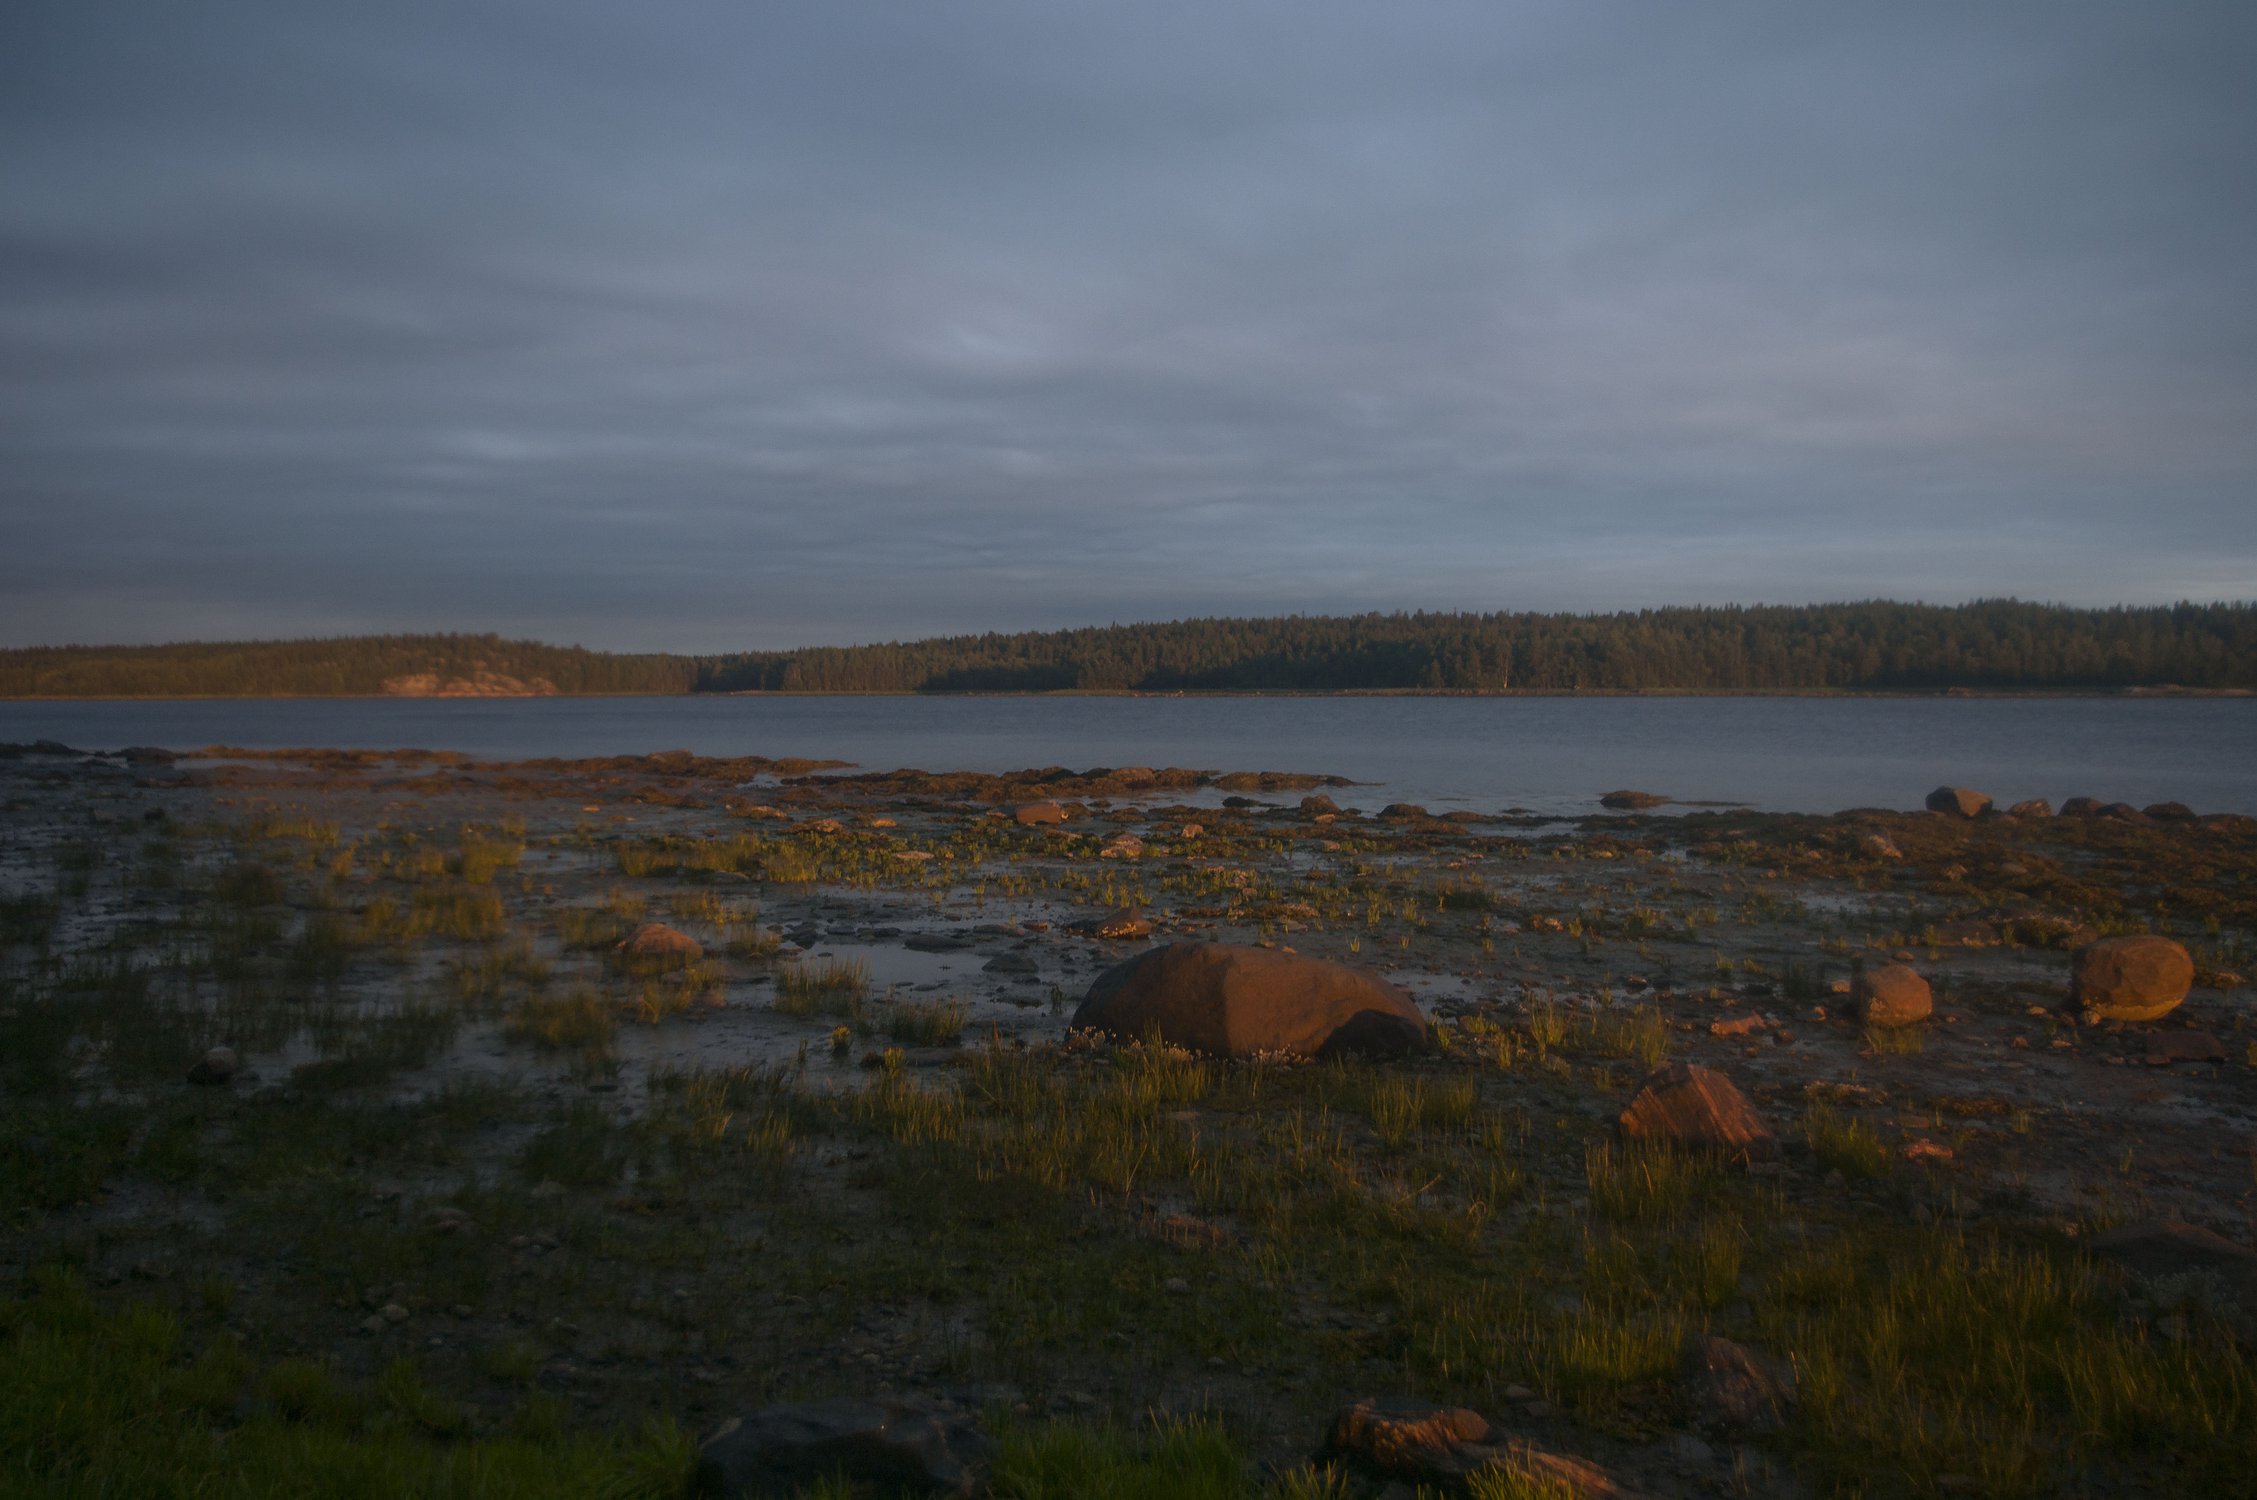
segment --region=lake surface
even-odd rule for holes
[[[0,702],[0,741],[58,740],[76,746],[431,748],[493,758],[626,754],[685,748],[700,754],[835,757],[868,769],[980,770],[1138,765],[1333,773],[1367,783],[1338,799],[1370,810],[1397,799],[1448,809],[1592,812],[1598,795],[1621,786],[1773,810],[1829,812],[1853,806],[1915,807],[1939,782],[1976,786],[2006,803],[2028,797],[2184,802],[2199,810],[2257,814],[2257,699],[2055,699],[1079,697],[706,697],[472,700],[324,700]]]

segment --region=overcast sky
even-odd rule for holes
[[[17,644],[465,628],[616,647],[720,649],[1212,614],[1393,608],[1608,609],[1670,603],[2012,595],[2084,603],[2257,598],[2257,4],[2216,3],[1863,4],[862,0],[523,0],[12,0],[0,9],[0,643]]]

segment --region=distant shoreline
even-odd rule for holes
[[[325,702],[414,703],[618,699],[718,699],[887,698],[920,699],[1052,698],[1205,699],[1276,698],[1602,699],[1606,698],[1933,699],[2254,699],[2257,690],[2242,688],[2198,688],[2160,685],[2085,689],[2057,688],[1807,689],[1710,688],[1481,690],[1410,688],[1319,689],[1059,689],[1032,691],[952,689],[942,690],[739,690],[672,692],[570,692],[503,694],[260,694],[0,695],[0,703]]]

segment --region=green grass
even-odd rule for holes
[[[1804,1133],[1813,1155],[1823,1169],[1839,1171],[1850,1180],[1870,1180],[1887,1173],[1890,1163],[1889,1149],[1872,1128],[1826,1103],[1816,1102],[1809,1107],[1804,1120]]]
[[[671,1500],[685,1491],[695,1447],[678,1428],[663,1423],[632,1437],[582,1431],[542,1441],[465,1436],[461,1411],[429,1394],[412,1365],[395,1361],[367,1393],[352,1391],[322,1367],[292,1360],[263,1371],[240,1346],[221,1338],[192,1351],[175,1316],[148,1303],[98,1306],[74,1276],[44,1272],[28,1295],[0,1306],[0,1492],[60,1497],[186,1497],[218,1494],[291,1500],[308,1495],[472,1497],[604,1497],[610,1500]]]

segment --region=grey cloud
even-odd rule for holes
[[[2185,4],[1980,6],[1196,5],[251,4],[28,5],[0,21],[0,631],[13,642],[387,628],[492,628],[614,645],[710,648],[1202,613],[1387,607],[1600,608],[1733,599],[2016,594],[2088,602],[2257,594],[2257,109],[2244,85],[2257,41],[2246,6]]]

